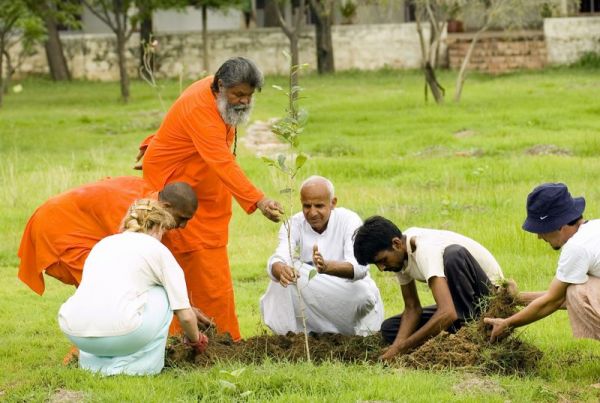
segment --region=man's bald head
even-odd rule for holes
[[[302,190],[307,187],[321,187],[325,188],[328,194],[329,200],[333,200],[335,196],[333,183],[328,179],[322,176],[317,175],[313,175],[302,182],[300,189],[301,194]]]
[[[337,203],[337,199],[334,195],[334,188],[332,183],[326,178],[319,176],[311,176],[302,183],[300,190],[300,197],[304,216],[312,229],[318,233],[323,233],[327,227],[330,216]]]
[[[174,217],[179,228],[184,228],[188,221],[192,218],[196,211],[198,206],[198,202],[196,194],[190,185],[184,182],[174,182],[166,185],[159,193],[159,199]]]

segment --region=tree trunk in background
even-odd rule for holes
[[[279,26],[278,14],[277,7],[277,0],[265,0],[264,17],[264,27],[275,27]]]
[[[53,15],[47,12],[42,14],[48,37],[44,44],[50,74],[53,80],[58,81],[66,81],[71,80],[71,76],[64,53],[58,29],[57,22]]]
[[[117,45],[118,61],[120,76],[120,81],[121,97],[124,103],[127,103],[130,95],[129,90],[129,79],[127,71],[126,62],[125,48],[126,44],[126,39],[123,33],[119,32],[116,36],[117,40]]]
[[[4,68],[3,63],[4,57],[3,52],[5,44],[3,40],[0,36],[0,107],[1,109],[3,103],[4,87]]]
[[[140,23],[140,59],[139,61],[140,67],[138,70],[140,75],[149,79],[150,72],[146,71],[144,67],[144,55],[146,51],[145,48],[152,40],[153,26],[153,22],[152,15],[146,12],[142,13],[142,10],[140,10],[140,14],[145,16]],[[152,72],[154,71],[154,56],[152,53],[149,57],[149,66]]]
[[[202,31],[203,53],[203,68],[207,75],[210,73],[209,53],[208,51],[207,16],[207,6],[203,4],[202,9]]]
[[[319,74],[335,73],[334,60],[334,54],[332,40],[332,29],[334,13],[334,8],[335,2],[331,0],[311,0],[310,3],[311,8],[316,18],[315,24],[316,40],[317,69]]]
[[[435,101],[439,104],[443,103],[444,99],[445,90],[439,83],[436,78],[435,71],[430,62],[426,62],[424,68],[425,80],[431,91],[434,97]]]

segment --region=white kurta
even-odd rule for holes
[[[308,331],[318,333],[338,333],[348,335],[367,335],[380,330],[383,319],[383,305],[379,291],[369,274],[367,266],[359,265],[354,257],[352,235],[363,222],[355,212],[342,208],[335,208],[331,213],[326,230],[321,234],[314,231],[301,213],[292,216],[292,250],[300,252],[295,265],[300,273],[298,285],[291,285],[285,288],[280,285],[271,274],[272,265],[276,262],[282,262],[291,265],[288,249],[286,229],[282,226],[279,232],[279,244],[275,253],[268,261],[267,272],[272,280],[260,301],[261,313],[265,323],[275,334],[298,333],[303,331],[298,295],[298,287],[303,297]],[[325,260],[345,261],[351,263],[354,269],[354,279],[345,279],[325,274],[318,274],[309,281],[309,272],[313,270],[312,261],[313,246],[316,244]]]

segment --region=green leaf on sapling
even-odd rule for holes
[[[295,166],[297,171],[298,170],[299,170],[305,163],[308,158],[305,154],[301,153],[296,157]]]

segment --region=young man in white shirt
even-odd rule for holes
[[[490,288],[504,277],[499,264],[488,250],[472,239],[450,231],[416,228],[409,228],[403,234],[392,221],[379,216],[374,216],[366,220],[356,233],[354,243],[354,255],[360,264],[374,263],[380,271],[396,272],[400,284],[405,306],[404,313],[384,320],[381,329],[382,336],[390,345],[380,358],[387,361],[417,346],[444,330],[455,332],[468,320],[480,315],[480,300],[490,293]],[[415,280],[428,283],[437,305],[422,307],[418,295]]]
[[[485,322],[493,326],[491,337],[493,341],[508,328],[526,325],[550,315],[562,306],[565,301],[574,337],[580,338],[591,338],[600,340],[600,220],[584,221],[583,216],[585,201],[584,197],[573,198],[569,192],[567,186],[561,183],[546,183],[536,187],[527,197],[527,217],[522,227],[526,231],[537,234],[538,238],[548,242],[553,249],[561,251],[555,277],[550,284],[548,291],[540,294],[523,310],[508,318],[484,318]]]
[[[288,236],[285,226],[281,227],[279,234],[279,245],[267,263],[267,273],[271,279],[267,291],[260,299],[261,313],[265,324],[277,334],[298,333],[304,331],[298,297],[299,289],[303,299],[307,331],[318,333],[338,333],[348,335],[367,335],[379,330],[383,317],[383,306],[378,288],[369,275],[367,266],[359,265],[353,255],[352,235],[362,222],[357,214],[347,209],[338,207],[332,183],[324,177],[313,176],[304,181],[300,190],[302,211],[291,218],[291,247],[288,243]],[[319,274],[310,279],[308,274],[316,269]],[[298,249],[299,256],[290,257]]]

